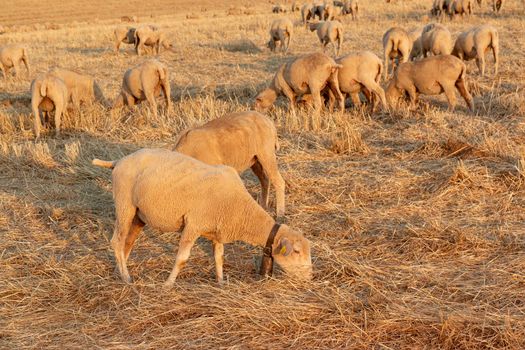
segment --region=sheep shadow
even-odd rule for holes
[[[211,48],[216,49],[220,51],[226,51],[234,53],[238,53],[255,54],[261,53],[263,50],[256,44],[252,40],[246,39],[241,39],[232,41],[229,42],[217,43],[202,45],[202,46]]]
[[[87,48],[75,47],[67,47],[63,50],[69,53],[76,53],[87,56],[98,56],[102,54],[113,53],[114,53],[114,51],[110,49],[103,47],[91,47]]]

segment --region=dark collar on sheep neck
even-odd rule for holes
[[[266,244],[263,250],[263,255],[262,259],[261,264],[260,274],[264,276],[268,275],[271,276],[273,271],[273,263],[272,246],[274,242],[277,233],[280,227],[280,224],[276,223],[273,226],[267,239]]]

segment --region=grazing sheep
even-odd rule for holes
[[[43,114],[45,123],[49,118],[49,113],[55,110],[54,121],[55,119],[55,132],[57,137],[60,133],[61,119],[62,115],[66,110],[68,99],[68,92],[66,84],[59,78],[50,74],[42,74],[33,80],[30,87],[31,93],[31,106],[34,117],[34,131],[36,139],[40,137],[41,113]]]
[[[293,25],[292,21],[286,18],[281,18],[283,19],[278,19],[273,22],[270,31],[270,40],[267,45],[271,50],[271,51],[275,51],[276,47],[276,42],[279,41],[281,51],[287,52],[293,35]]]
[[[157,109],[156,96],[160,95],[162,89],[168,110],[172,109],[171,108],[169,76],[169,72],[166,65],[156,60],[152,59],[146,61],[139,65],[125,72],[123,79],[121,92],[114,103],[113,108],[118,108],[125,104],[133,107],[137,102],[147,100],[150,104],[153,110],[154,115],[157,115]]]
[[[315,23],[310,23],[309,26],[310,31],[317,31],[317,35],[323,48],[324,53],[328,44],[331,43],[333,46],[334,52],[334,56],[338,56],[340,52],[343,40],[343,27],[340,21],[323,21]]]
[[[134,37],[135,41],[135,47],[137,55],[141,56],[141,52],[145,46],[152,46],[155,50],[157,55],[160,54],[160,48],[161,46],[168,50],[172,50],[173,44],[168,42],[166,34],[164,31],[154,26],[147,25],[138,27],[135,31]]]
[[[5,80],[7,79],[7,75],[10,69],[14,67],[15,76],[18,76],[19,72],[19,65],[22,61],[26,68],[28,76],[30,68],[28,61],[28,51],[25,47],[18,45],[10,45],[8,46],[0,47],[0,68],[2,72]]]
[[[324,14],[324,2],[322,1],[315,1],[312,6],[313,10],[313,20],[317,16],[319,20],[323,20]]]
[[[449,10],[451,3],[454,0],[434,0],[431,10],[431,15],[437,17],[441,22],[442,20],[444,15],[449,13]]]
[[[447,28],[440,24],[432,23],[424,26],[421,36],[421,42],[422,50],[424,57],[427,57],[429,53],[436,55],[449,55],[452,51],[452,37],[450,32]]]
[[[497,75],[498,71],[499,41],[498,32],[495,27],[488,25],[485,25],[476,27],[462,33],[457,38],[452,54],[457,57],[463,60],[470,60],[475,58],[481,76],[485,76],[485,55],[488,50],[492,49],[494,60],[494,74]]]
[[[462,17],[466,14],[470,16],[473,12],[473,7],[472,0],[453,0],[450,4],[448,9],[451,20],[453,19],[455,15],[461,15]]]
[[[383,65],[380,59],[373,53],[369,51],[364,51],[347,55],[335,61],[343,67],[338,69],[338,78],[340,90],[344,97],[349,94],[355,107],[360,105],[359,92],[363,92],[369,102],[377,99],[372,99],[372,96],[377,96],[381,102],[384,109],[388,109],[384,91],[379,84],[382,75]],[[332,109],[333,103],[333,96],[330,92],[330,109]],[[376,104],[375,102],[372,109],[374,109]]]
[[[284,64],[280,66],[269,87],[258,94],[255,100],[254,107],[259,110],[266,110],[274,103],[279,94],[283,94],[289,99],[291,112],[295,112],[296,98],[308,93],[312,95],[314,100],[314,107],[317,114],[322,107],[321,96],[321,92],[327,85],[339,102],[340,109],[344,111],[344,100],[339,88],[337,70],[342,67],[328,56],[322,53],[314,53],[299,57],[292,61]]]
[[[335,15],[336,14],[334,5],[330,3],[324,3],[326,4],[322,5],[322,20],[327,21],[331,21],[334,19]]]
[[[357,20],[358,12],[359,8],[358,4],[358,0],[347,0],[344,4],[342,12],[343,15],[351,14],[353,20]]]
[[[260,203],[263,208],[267,209],[269,197],[269,184],[272,183],[276,192],[276,213],[278,218],[284,216],[285,208],[285,183],[279,172],[275,153],[278,148],[277,132],[273,122],[262,114],[254,111],[249,111],[229,114],[220,118],[211,121],[201,126],[186,130],[178,138],[174,150],[187,155],[211,165],[229,165],[241,173],[250,167],[261,183],[261,192]]]
[[[395,71],[396,63],[396,59],[399,60],[399,56],[401,56],[401,63],[406,62],[409,60],[412,47],[412,41],[409,35],[403,28],[397,27],[393,27],[386,31],[382,38],[384,51],[384,64],[385,80],[388,75],[388,63],[390,59],[392,63],[392,71]]]
[[[502,0],[493,0],[493,11],[497,13],[499,13],[503,4],[504,1]]]
[[[110,162],[93,159],[93,165],[113,168],[112,174],[113,194],[116,216],[115,226],[111,243],[122,279],[129,283],[131,279],[127,267],[128,257],[138,235],[146,224],[162,232],[182,231],[181,237],[174,267],[165,285],[172,286],[182,268],[188,260],[192,246],[201,235],[213,242],[217,281],[223,282],[223,244],[239,240],[254,245],[268,246],[273,253],[273,257],[286,273],[301,279],[311,279],[312,270],[309,241],[300,233],[285,225],[277,226],[271,216],[257,204],[245,188],[238,174],[233,168],[221,165],[217,166],[209,165],[181,153],[160,149],[142,149],[117,161]],[[271,235],[277,229],[273,242]]]
[[[272,8],[272,12],[275,13],[286,13],[286,9],[283,5],[279,4],[280,5],[277,5]]]
[[[455,88],[458,90],[466,102],[470,110],[474,110],[473,100],[467,89],[465,78],[466,78],[466,65],[461,60],[454,56],[450,55],[442,55],[425,58],[419,61],[402,63],[397,69],[392,80],[390,81],[386,90],[386,96],[390,105],[394,105],[399,98],[407,91],[413,108],[417,105],[418,94],[431,95],[435,95],[445,93],[449,103],[449,109],[454,110],[456,103]]]
[[[301,15],[303,24],[306,25],[308,21],[314,17],[314,5],[312,4],[306,3],[308,4],[304,4],[301,9]]]
[[[136,30],[137,29],[133,27],[119,26],[114,30],[115,44],[115,50],[117,54],[119,53],[119,49],[121,44],[123,43],[128,44],[135,44],[135,39],[134,35]]]
[[[68,92],[68,101],[72,102],[75,108],[79,109],[81,103],[85,103],[92,104],[95,100],[107,107],[107,102],[98,84],[94,79],[94,78],[88,75],[82,74],[66,69],[54,68],[48,73],[61,79],[66,85]]]
[[[300,11],[300,5],[298,4],[296,0],[294,0],[292,3],[291,7],[291,11],[293,12],[298,11]]]

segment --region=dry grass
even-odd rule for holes
[[[312,242],[315,277],[311,283],[299,284],[281,277],[260,282],[254,271],[261,250],[240,243],[226,246],[225,267],[228,283],[222,287],[216,286],[209,242],[199,241],[173,290],[161,289],[173,264],[179,235],[145,229],[131,255],[129,265],[135,283],[129,286],[119,281],[109,243],[114,218],[109,171],[90,166],[92,157],[115,159],[144,146],[168,147],[180,130],[234,111],[245,110],[251,98],[272,76],[275,68],[289,57],[271,54],[264,48],[271,19],[271,3],[228,3],[163,1],[89,2],[84,12],[75,0],[48,7],[44,22],[37,17],[42,1],[18,0],[0,14],[8,32],[0,37],[0,43],[15,42],[30,45],[32,76],[58,64],[94,74],[109,98],[116,97],[124,70],[142,61],[128,48],[118,57],[112,53],[111,32],[122,16],[138,16],[141,22],[156,22],[166,27],[177,43],[176,53],[163,53],[160,58],[171,67],[175,112],[154,117],[146,106],[110,113],[99,106],[87,107],[78,116],[71,112],[64,122],[64,136],[56,139],[48,132],[40,142],[33,142],[29,102],[29,76],[0,83],[0,348],[208,349],[213,348],[250,349],[290,348],[305,349],[351,348],[356,349],[519,349],[525,348],[525,158],[523,36],[524,19],[521,2],[509,0],[499,18],[491,15],[487,4],[472,18],[448,23],[453,33],[481,22],[498,26],[501,39],[501,73],[496,79],[471,76],[469,82],[479,109],[476,115],[469,114],[462,101],[454,114],[448,112],[444,97],[424,98],[418,110],[373,114],[364,109],[316,118],[304,110],[290,115],[283,100],[269,114],[277,123],[281,143],[280,166],[287,183],[288,224],[301,229]],[[380,0],[364,8],[359,22],[345,21],[345,52],[367,49],[381,55],[381,36],[388,26],[399,24],[412,29],[427,12],[431,2],[403,0],[388,5]],[[290,56],[319,49],[315,35],[298,26]],[[249,191],[256,195],[259,186],[252,175],[244,175]],[[470,73],[476,72],[474,62],[468,63]]]

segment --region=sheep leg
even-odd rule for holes
[[[155,96],[152,90],[149,90],[146,94],[145,93],[147,101],[150,103],[152,110],[153,108],[153,113],[156,118],[157,114],[157,105],[156,101]]]
[[[386,110],[387,108],[386,98],[384,90],[382,89],[380,85],[373,80],[369,81],[366,81],[362,83],[364,84],[367,89],[371,91],[377,96],[378,96],[384,109]]]
[[[274,154],[271,155],[259,154],[257,156],[258,161],[264,172],[270,181],[273,185],[276,195],[276,212],[277,218],[283,217],[285,212],[285,182],[280,173],[278,167],[276,158]],[[317,97],[320,99],[320,96]]]
[[[296,96],[292,89],[286,84],[282,84],[280,87],[282,92],[289,100],[289,107],[291,112],[295,114]]]
[[[492,49],[494,60],[494,75],[497,75],[498,73],[498,64],[499,48],[498,46],[494,46],[494,44],[492,44]]]
[[[32,109],[34,116],[34,129],[35,137],[38,139],[40,136],[40,128],[41,124],[40,117],[40,112],[38,107],[41,101],[41,99],[32,98]]]
[[[214,254],[215,265],[216,271],[216,275],[218,283],[223,283],[223,268],[224,256],[223,258],[224,252],[224,244],[217,242],[213,242]]]
[[[361,101],[359,97],[359,93],[358,92],[354,92],[350,94],[352,102],[352,103],[354,106],[355,107],[360,107],[361,105]]]
[[[329,88],[336,97],[339,102],[339,108],[341,112],[345,112],[345,97],[344,99],[342,92],[341,94],[338,78],[338,73],[337,71],[333,73],[332,73],[328,81],[328,86]]]
[[[406,89],[406,90],[408,94],[409,95],[411,108],[414,109],[416,108],[418,102],[418,98],[417,93],[415,86],[411,86]]]
[[[134,217],[135,217],[137,208],[126,204],[122,201],[116,201],[116,208],[117,217],[113,234],[111,241],[111,245],[113,249],[118,269],[120,273],[122,280],[127,283],[131,283],[131,278],[126,264],[127,260],[125,252],[125,244],[127,240],[127,237],[133,224]],[[121,202],[125,205],[119,205]]]
[[[449,105],[449,111],[453,111],[454,110],[457,103],[456,95],[455,94],[454,88],[453,86],[445,85],[441,84],[442,89],[443,89],[448,101]]]
[[[468,106],[471,111],[474,111],[474,106],[473,99],[469,92],[468,91],[464,80],[462,79],[458,79],[455,84],[456,87],[464,99]]]
[[[55,122],[55,135],[57,138],[60,134],[61,120],[64,109],[64,107],[60,105],[56,105],[55,103],[55,114],[54,118]]]
[[[261,192],[260,205],[266,210],[268,206],[269,196],[269,182],[268,178],[265,174],[263,169],[261,165],[257,160],[252,166],[251,168],[252,170],[259,180],[261,185]]]
[[[136,214],[132,222],[127,236],[125,240],[124,256],[125,258],[124,264],[126,264],[137,237],[140,233],[145,225],[145,224]]]
[[[198,234],[187,225],[186,226],[182,233],[176,258],[175,264],[171,273],[165,283],[165,287],[172,287],[178,275],[186,263],[189,258],[192,247],[199,236]]]

